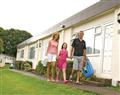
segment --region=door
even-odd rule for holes
[[[112,46],[113,32],[113,24],[110,24],[105,26],[104,37],[104,43],[103,56],[103,73],[111,73],[111,68],[112,62],[111,64],[112,59],[111,61],[112,57]]]

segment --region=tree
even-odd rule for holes
[[[0,54],[4,51],[3,42],[2,38],[1,40],[0,38]]]
[[[3,40],[4,44],[4,52],[2,53],[12,56],[14,56],[15,58],[17,50],[17,45],[22,42],[26,40],[31,37],[32,37],[32,35],[26,31],[23,30],[13,29],[14,28],[6,30],[0,32],[0,38]]]

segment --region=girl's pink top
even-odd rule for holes
[[[52,40],[49,42],[48,53],[53,54],[57,54],[57,52],[58,42],[53,40]]]
[[[57,65],[59,69],[66,69],[67,64],[66,60],[68,56],[68,51],[66,49],[62,49],[59,54],[58,63],[58,65]]]

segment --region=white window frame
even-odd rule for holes
[[[24,58],[24,49],[20,51],[20,58]]]
[[[29,52],[28,57],[30,59],[34,59],[35,57],[35,51],[35,46],[29,48],[29,51],[28,54]],[[31,52],[33,52],[32,54],[34,54],[34,55],[32,55],[31,57]],[[34,48],[33,51],[31,51],[31,49]]]

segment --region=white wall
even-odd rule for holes
[[[83,31],[87,29],[93,28],[99,26],[103,27],[102,28],[103,33],[104,32],[104,28],[105,24],[112,22],[114,22],[114,18],[115,20],[114,16],[114,12],[111,12],[111,13],[104,15],[89,22],[82,24],[80,24],[80,25],[73,28],[73,34],[79,32],[80,30],[84,30]],[[103,70],[102,64],[103,66],[102,61],[101,57],[102,55],[103,54],[98,55],[93,54],[89,55],[88,55],[93,66],[95,71],[96,76],[99,77],[108,78],[112,78],[111,74],[107,74],[103,73],[102,68]],[[103,34],[102,35],[103,37]],[[86,43],[87,45],[87,42]]]
[[[117,83],[117,81],[120,81],[120,33],[117,32],[120,30],[120,25],[117,21],[118,16],[117,18],[117,16],[119,12],[120,14],[120,8],[116,10],[114,15],[115,19],[114,23],[115,22],[114,30],[114,34],[113,41],[114,41],[113,46],[112,62],[112,84],[114,87]]]
[[[68,43],[67,44],[67,49],[69,52],[68,51],[68,56],[70,56],[71,44],[72,31],[72,28],[68,28],[70,29],[65,30],[64,37],[64,42]]]

